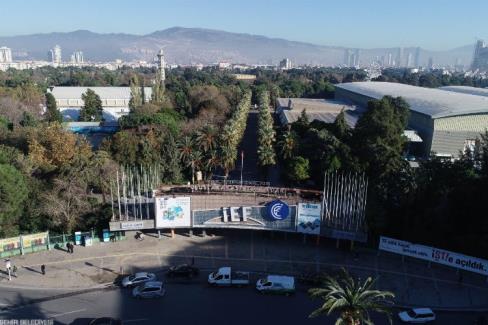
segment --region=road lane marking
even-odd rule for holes
[[[79,313],[87,310],[85,309],[78,309],[80,310],[76,310],[68,312],[56,314],[50,316],[50,318],[54,318],[70,314]]]

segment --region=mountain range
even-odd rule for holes
[[[82,50],[86,61],[112,61],[116,59],[152,61],[161,47],[165,50],[166,60],[169,64],[193,64],[197,63],[208,64],[219,62],[227,62],[249,64],[276,64],[285,57],[290,58],[294,64],[327,65],[343,64],[345,47],[328,46],[248,34],[227,32],[223,31],[198,28],[174,27],[144,35],[138,35],[118,33],[102,34],[84,30],[62,33],[53,33],[0,37],[0,46],[11,47],[14,60],[46,60],[48,51],[57,44],[61,46],[63,54],[63,60],[68,61],[71,53],[77,50]],[[442,65],[452,65],[459,63],[466,65],[470,65],[473,55],[474,45],[468,45],[445,51],[432,51],[425,49],[420,49],[419,61],[420,65],[426,65],[431,56],[435,64]],[[391,52],[393,59],[397,56],[398,48],[376,48],[372,49],[360,49],[360,62],[369,63],[372,59],[387,56]],[[403,57],[406,62],[409,53],[415,54],[416,47],[403,48]]]

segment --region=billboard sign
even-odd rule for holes
[[[4,252],[9,251],[16,249],[20,249],[20,237],[14,237],[10,238],[0,239],[0,252]]]
[[[321,204],[315,203],[299,203],[298,206],[297,228],[297,232],[320,235],[321,215]]]
[[[43,232],[43,233],[32,234],[28,235],[23,235],[22,238],[22,244],[24,248],[27,248],[37,246],[46,245],[47,243],[47,236],[48,236],[47,232]]]
[[[380,238],[379,249],[390,252],[421,259],[437,263],[456,268],[481,274],[488,275],[488,260],[486,260],[448,251],[427,246],[414,244],[406,241],[404,241],[382,236]]]
[[[156,224],[156,228],[166,228],[189,227],[191,226],[191,201],[190,197],[156,197],[155,200]]]
[[[266,204],[267,211],[267,215],[270,219],[271,220],[282,220],[286,219],[289,215],[290,210],[288,205],[284,202],[280,200],[275,200]]]

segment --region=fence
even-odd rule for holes
[[[22,235],[15,237],[0,239],[0,258],[4,258],[47,250],[55,248],[65,249],[68,242],[75,243],[75,235],[73,234],[50,235],[48,232],[34,234]],[[81,239],[85,236],[90,236],[92,243],[98,243],[103,241],[103,235],[92,230],[92,231],[81,233]],[[116,241],[125,239],[125,232],[116,232],[111,234],[111,239],[118,240]]]

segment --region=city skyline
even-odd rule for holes
[[[273,0],[263,3],[253,0],[248,1],[244,4],[235,2],[214,1],[210,4],[204,4],[193,0],[180,2],[147,0],[136,3],[126,2],[123,6],[112,0],[101,3],[89,0],[83,3],[67,3],[57,0],[50,0],[49,4],[26,1],[21,4],[7,3],[1,5],[9,15],[2,17],[0,36],[12,36],[30,34],[57,32],[66,32],[83,29],[99,33],[124,33],[142,35],[176,26],[204,28],[293,40],[316,44],[357,48],[394,47],[420,47],[431,50],[446,50],[474,43],[477,38],[484,39],[488,38],[483,32],[488,26],[482,14],[488,10],[488,4],[477,0],[469,1],[462,4],[437,1],[422,2],[417,0],[406,2],[377,0],[374,5],[357,1],[342,3],[326,3],[313,0],[302,3],[288,1],[280,2]],[[82,14],[87,8],[97,8],[80,20],[72,20],[73,11]],[[26,24],[16,24],[20,20],[30,22]],[[118,18],[113,20],[108,19],[109,15]],[[153,10],[140,10],[149,7]]]

